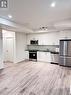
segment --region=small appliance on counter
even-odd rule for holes
[[[64,40],[60,40],[60,60],[59,65],[66,66],[71,66],[71,39],[62,39]]]

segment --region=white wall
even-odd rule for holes
[[[3,61],[3,41],[2,34],[2,30],[0,28],[0,69],[4,68]]]
[[[15,63],[25,60],[25,55],[26,43],[26,34],[22,33],[15,32],[17,33],[15,33],[16,39],[16,58]]]

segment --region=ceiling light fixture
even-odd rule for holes
[[[12,15],[8,15],[9,18],[12,18]]]
[[[52,4],[51,2],[51,7],[55,7],[56,3],[54,1]]]

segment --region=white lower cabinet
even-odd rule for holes
[[[37,61],[47,62],[51,62],[51,53],[49,52],[39,52],[41,51],[37,52]]]
[[[28,60],[29,60],[29,51],[25,51],[25,59]]]
[[[51,63],[49,62],[55,63],[59,63],[59,54],[54,54],[50,52],[48,52],[38,51],[37,54],[37,61],[46,62]],[[29,60],[29,51],[25,51],[25,59],[28,60]]]

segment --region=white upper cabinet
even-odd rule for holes
[[[30,45],[30,40],[39,40],[38,35],[34,34],[28,34],[26,38],[27,45]],[[38,44],[39,44],[39,43],[38,42]]]
[[[59,36],[58,38],[59,34],[56,32],[52,33],[44,33],[32,34],[28,34],[27,37],[27,45],[30,45],[30,40],[35,40],[33,39],[38,40],[38,44],[41,45],[59,45]]]
[[[38,40],[38,44],[41,45],[59,45],[59,39],[67,39],[65,38],[71,39],[71,31],[67,30],[69,31],[66,30],[66,31],[55,32],[51,33],[53,32],[49,33],[42,33],[32,34],[28,34],[27,37],[27,45],[30,45],[30,40],[34,40],[32,39]]]
[[[67,30],[69,31],[65,30],[67,31],[60,31],[60,35],[59,39],[71,39],[71,31]]]

